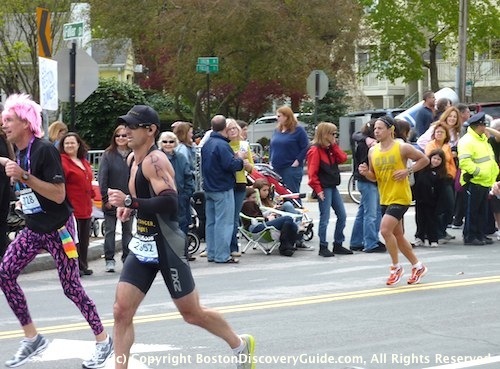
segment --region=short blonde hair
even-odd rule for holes
[[[161,148],[162,146],[162,141],[167,139],[176,141],[175,142],[175,147],[178,145],[179,141],[177,137],[173,132],[169,131],[165,131],[161,133],[157,142],[157,146]]]
[[[62,131],[65,133],[69,132],[68,131],[68,127],[64,122],[60,121],[55,121],[49,125],[48,130],[48,137],[51,142],[55,142],[58,138],[59,133]]]
[[[331,142],[330,141],[328,137],[331,134],[337,134],[338,130],[337,126],[333,123],[329,122],[320,122],[316,128],[314,137],[313,141],[313,145],[317,145],[320,146],[325,147],[329,146]]]

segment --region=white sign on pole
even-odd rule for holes
[[[57,68],[57,61],[43,57],[39,57],[39,76],[40,98],[40,104],[43,109],[54,111],[58,110],[58,91]]]
[[[76,66],[75,97],[75,102],[84,102],[88,96],[97,89],[99,82],[99,68],[97,62],[82,49],[79,47],[76,51]],[[58,83],[59,99],[64,102],[69,102],[70,68],[70,62],[69,49],[59,50],[54,59],[58,61]]]

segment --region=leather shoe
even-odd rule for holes
[[[474,245],[479,246],[486,245],[486,242],[478,239],[476,238],[468,240],[464,240],[464,245]]]
[[[376,247],[371,249],[364,249],[363,251],[366,253],[383,253],[387,251],[385,246],[380,245]]]
[[[363,251],[364,247],[365,246],[360,245],[362,246],[350,246],[350,250],[355,251]]]

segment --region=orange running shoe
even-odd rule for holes
[[[426,266],[422,265],[423,266],[419,269],[415,268],[412,268],[412,272],[411,276],[407,281],[407,283],[412,285],[414,284],[418,284],[423,276],[427,273],[428,270]]]
[[[404,271],[403,267],[399,266],[400,267],[392,266],[390,268],[390,275],[386,283],[389,287],[390,286],[397,284],[400,280],[403,275],[404,275]]]

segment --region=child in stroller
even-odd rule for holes
[[[313,222],[308,215],[306,210],[298,200],[301,196],[301,194],[292,193],[282,182],[280,177],[277,173],[273,171],[271,166],[267,164],[256,163],[252,172],[247,177],[249,183],[254,187],[259,189],[261,205],[268,208],[273,208],[287,213],[296,214],[301,214],[301,217],[295,217],[300,233],[302,237],[297,243],[298,248],[309,249],[313,249],[303,244],[303,241],[309,241],[314,237]]]

